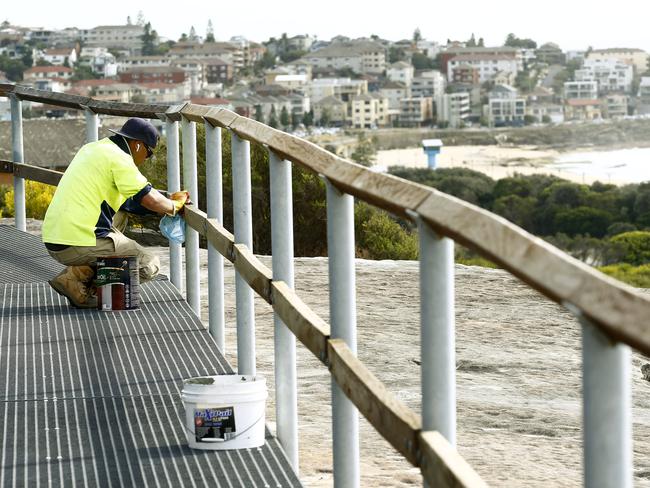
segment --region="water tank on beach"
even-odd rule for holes
[[[442,141],[439,139],[426,139],[422,141],[422,145],[425,153],[427,154],[428,166],[431,169],[435,169],[437,162],[437,156],[440,152],[443,145]]]

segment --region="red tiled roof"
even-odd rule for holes
[[[70,72],[74,71],[71,68],[63,66],[35,66],[25,71],[27,73],[50,72]]]
[[[566,103],[571,106],[580,106],[597,105],[601,105],[601,100],[595,99],[568,99],[567,98]]]

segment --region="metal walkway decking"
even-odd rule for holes
[[[0,226],[0,293],[2,303],[0,319],[0,486],[167,486],[280,487],[301,485],[276,439],[268,433],[263,448],[232,451],[194,451],[187,447],[183,427],[184,412],[180,396],[183,378],[201,375],[233,373],[232,368],[218,352],[216,344],[173,285],[167,281],[153,281],[141,287],[141,310],[126,312],[104,312],[74,309],[45,282],[62,268],[49,257],[39,238],[5,226]]]

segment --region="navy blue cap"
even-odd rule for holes
[[[108,130],[116,134],[121,135],[127,138],[142,141],[147,146],[151,148],[155,148],[159,139],[159,135],[155,127],[147,120],[140,118],[131,118],[125,123],[119,131],[110,129]]]

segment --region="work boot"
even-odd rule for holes
[[[92,295],[89,288],[94,276],[94,270],[89,266],[69,266],[53,279],[48,282],[52,287],[56,291],[61,295],[66,297],[73,306],[79,308],[97,308],[97,297]]]

